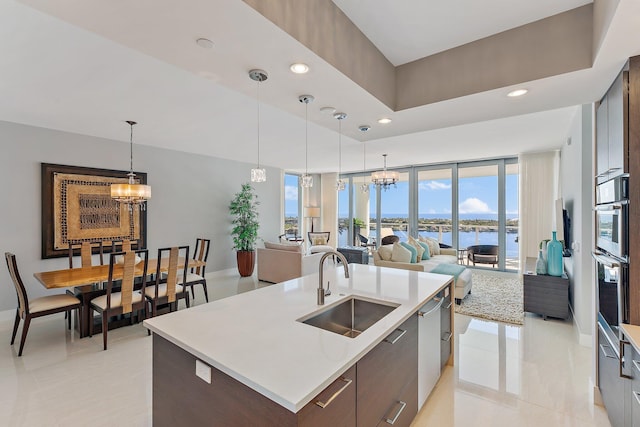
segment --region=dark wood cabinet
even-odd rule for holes
[[[357,387],[356,378],[356,366],[353,366],[298,412],[298,426],[311,427],[347,427],[356,425],[356,391]]]
[[[523,276],[524,306],[524,311],[542,315],[546,320],[546,316],[565,319],[570,317],[569,304],[569,282],[568,278],[564,273],[562,277],[535,274],[535,258],[529,257],[526,261],[526,270]]]
[[[357,425],[361,427],[368,427],[375,426],[387,419],[396,419],[394,426],[409,426],[411,422],[417,413],[417,378],[416,374],[418,361],[418,328],[417,315],[413,315],[366,355],[357,364]],[[401,422],[408,419],[407,423]]]
[[[629,171],[628,146],[629,148],[628,129],[629,94],[628,87],[629,73],[625,69],[618,76],[600,102],[596,112],[596,182],[600,183]]]
[[[614,346],[607,338],[603,332],[599,329],[598,362],[598,379],[599,387],[603,402],[607,411],[612,427],[621,427],[625,426],[625,395],[624,391],[625,385],[625,380],[619,376],[619,355],[614,351]]]

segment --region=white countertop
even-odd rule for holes
[[[318,275],[307,276],[146,320],[143,324],[157,334],[291,411],[295,413],[380,342],[452,280],[451,276],[355,264],[350,264],[350,279],[345,279],[342,267],[325,269],[324,279],[330,281],[332,294],[325,298],[325,306],[316,306]],[[348,338],[295,320],[347,299],[350,294],[396,303],[401,305],[356,338]]]
[[[625,335],[625,336],[638,351],[640,351],[640,326],[637,325],[621,324],[620,327]]]

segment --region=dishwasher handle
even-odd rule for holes
[[[426,312],[420,311],[417,312],[418,316],[423,317],[427,317],[433,313],[434,312],[440,309],[444,301],[444,298],[439,298],[437,297],[432,300],[434,300],[438,301],[438,302],[435,307]]]

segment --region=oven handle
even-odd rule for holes
[[[616,268],[620,267],[620,262],[600,253],[596,252],[592,252],[592,256],[597,262],[602,264],[610,268]]]
[[[622,205],[624,204],[628,204],[625,202],[619,202],[615,204],[610,204],[598,205],[594,207],[595,212],[596,211],[611,211],[622,210]]]

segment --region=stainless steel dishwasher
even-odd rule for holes
[[[418,312],[418,402],[419,409],[422,407],[439,379],[441,370],[441,316],[440,309],[444,301],[443,293],[441,292],[422,306]]]

